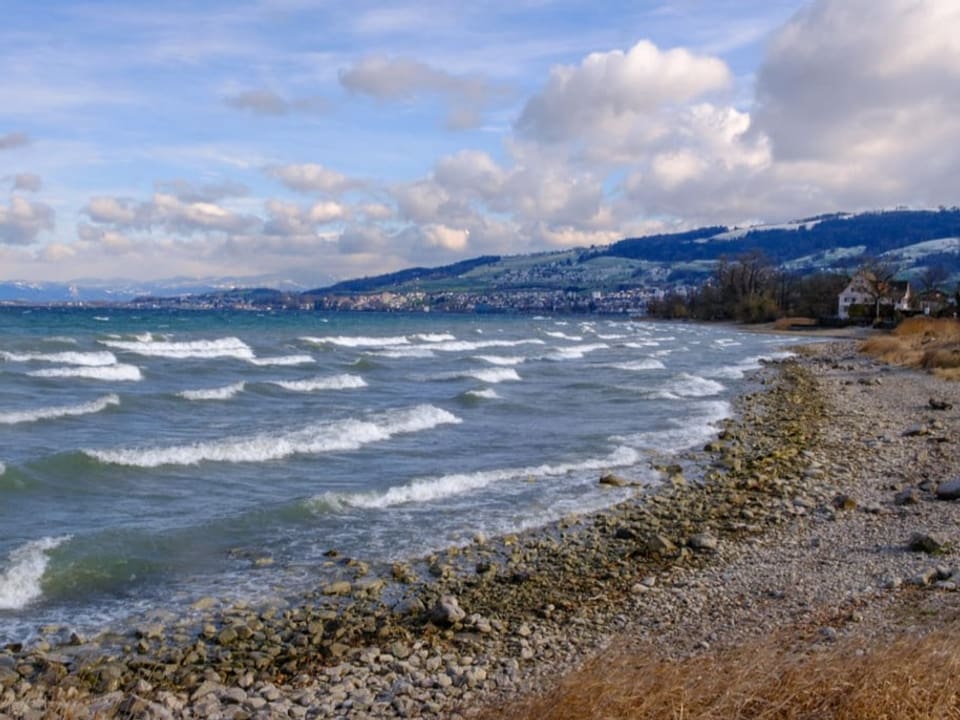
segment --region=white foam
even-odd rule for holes
[[[718,422],[732,415],[732,407],[728,402],[714,400],[698,402],[685,410],[684,416],[669,420],[667,429],[646,432],[615,438],[619,441],[645,452],[666,453],[675,453],[702,445],[716,435]]]
[[[719,382],[699,376],[686,373],[681,373],[660,389],[656,396],[670,399],[680,397],[704,397],[718,394],[726,388]]]
[[[57,343],[76,345],[78,344],[78,340],[76,338],[68,336],[52,336],[50,337],[44,338],[44,342]]]
[[[189,390],[185,390],[177,393],[178,396],[188,400],[202,401],[207,400],[227,400],[237,395],[245,389],[245,382],[241,382],[214,388]]]
[[[610,367],[617,369],[629,371],[642,371],[660,369],[664,369],[665,365],[660,360],[653,358],[644,359],[612,364]]]
[[[155,448],[136,448],[113,450],[83,450],[87,455],[101,462],[122,465],[148,468],[166,465],[194,465],[205,461],[216,462],[266,462],[300,454],[308,455],[359,449],[365,445],[386,440],[395,435],[429,430],[440,425],[461,423],[460,419],[445,410],[429,405],[420,405],[409,409],[390,412],[362,420],[352,419],[311,425],[284,433],[267,433],[193,443],[189,445]]]
[[[1,461],[0,463],[0,476],[4,475],[6,471],[6,467]]]
[[[486,355],[477,355],[475,358],[494,365],[501,366],[513,366],[521,364],[525,362],[526,358],[522,356],[508,356]]]
[[[101,322],[109,322],[111,318],[108,316],[93,316],[93,320]]]
[[[206,359],[224,357],[231,357],[250,361],[255,357],[252,349],[237,337],[228,337],[211,340],[175,341],[155,341],[152,337],[148,340],[127,341],[117,340],[100,340],[99,342],[112,348],[141,355],[174,359]]]
[[[583,340],[582,336],[569,335],[563,332],[557,331],[544,331],[544,334],[550,337],[554,338],[567,340],[574,341],[578,342]]]
[[[457,374],[457,377],[464,377],[473,378],[488,383],[495,384],[508,381],[520,381],[521,377],[513,368],[491,368],[489,369],[480,369],[467,371]]]
[[[598,350],[610,348],[608,344],[602,343],[596,343],[592,344],[584,344],[560,348],[548,355],[549,359],[562,361],[582,359],[587,354]]]
[[[0,575],[0,610],[18,610],[42,596],[42,578],[49,562],[48,552],[69,540],[71,536],[45,537],[25,544],[15,549],[9,554],[6,568]]]
[[[454,341],[457,338],[453,335],[448,333],[422,333],[411,336],[416,340],[429,343]]]
[[[80,378],[107,381],[142,381],[142,374],[138,366],[126,364],[117,364],[108,366],[90,367],[64,367],[33,371],[26,374],[36,377],[45,377]]]
[[[310,337],[309,336],[299,338],[305,342],[320,345],[329,344],[343,347],[354,348],[382,348],[409,344],[408,338],[403,336],[381,337],[351,336],[338,336]]]
[[[544,341],[539,339],[525,339],[513,341],[504,340],[468,341],[452,341],[437,343],[431,347],[436,350],[448,352],[467,352],[491,348],[499,348],[516,347],[529,344],[544,345]]]
[[[496,399],[500,398],[499,394],[492,388],[487,389],[466,391],[466,395],[482,399]]]
[[[508,468],[470,473],[460,473],[416,480],[406,485],[391,488],[384,492],[354,493],[350,494],[326,493],[316,496],[308,501],[308,505],[337,508],[345,506],[372,509],[381,509],[408,503],[427,503],[479,490],[499,482],[529,478],[542,479],[633,465],[639,461],[641,455],[630,447],[620,447],[607,457],[591,459],[577,463],[551,465],[547,464],[520,468]]]
[[[781,352],[775,352],[746,358],[733,365],[715,369],[704,373],[708,377],[731,379],[738,379],[743,377],[749,372],[757,369],[761,367],[763,361],[774,360],[780,360],[794,357],[794,353],[786,351]]]
[[[298,392],[310,392],[322,390],[334,390],[353,389],[366,387],[367,383],[360,376],[345,374],[333,376],[323,376],[293,381],[275,381],[271,383],[287,390]]]
[[[315,360],[311,355],[303,354],[260,358],[253,357],[248,360],[253,364],[259,366],[290,366],[313,363]]]
[[[113,365],[117,362],[116,356],[109,351],[95,352],[69,352],[47,353],[16,353],[0,351],[0,358],[12,362],[44,362],[93,367]]]
[[[643,349],[653,347],[658,347],[661,345],[661,341],[651,340],[639,340],[624,343],[623,346],[632,349]]]
[[[50,407],[0,413],[0,424],[14,424],[27,423],[70,416],[77,416],[91,414],[99,412],[110,406],[119,404],[119,397],[114,394],[110,394],[93,401],[77,405]]]
[[[413,358],[418,359],[435,357],[435,353],[428,347],[409,346],[411,347],[400,347],[393,349],[376,351],[370,354],[380,357],[392,359],[402,359]]]

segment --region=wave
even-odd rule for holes
[[[72,345],[77,345],[79,341],[75,338],[70,336],[51,336],[43,339],[44,342],[65,344]]]
[[[311,355],[303,354],[279,356],[274,357],[258,358],[254,357],[249,359],[249,362],[258,366],[290,366],[313,363],[315,360]]]
[[[704,397],[718,394],[725,389],[724,385],[714,380],[687,373],[681,373],[656,392],[654,396],[667,399],[676,399],[682,397]]]
[[[120,401],[118,395],[110,394],[93,401],[77,405],[40,408],[29,410],[0,413],[0,424],[6,424],[10,425],[63,417],[85,415],[99,412],[112,405],[118,405]]]
[[[396,435],[428,430],[440,425],[461,423],[460,419],[451,413],[430,405],[420,405],[410,409],[388,412],[364,420],[352,419],[311,425],[284,433],[263,433],[250,436],[200,442],[187,445],[159,448],[136,448],[113,450],[83,450],[85,454],[103,463],[149,468],[165,465],[193,465],[204,461],[240,463],[277,460],[300,454],[308,455],[359,449],[367,444],[384,441]]]
[[[525,362],[526,358],[522,356],[508,356],[486,355],[477,355],[475,358],[494,365],[501,366],[512,366],[521,364]]]
[[[270,384],[276,385],[284,389],[297,392],[311,392],[321,390],[333,390],[352,389],[366,387],[367,383],[360,376],[345,374],[335,376],[319,377],[293,381],[274,381]]]
[[[13,550],[8,557],[7,567],[0,576],[0,610],[18,610],[42,596],[43,592],[41,582],[50,559],[48,552],[69,540],[71,535],[56,537],[45,537],[25,544]]]
[[[227,400],[237,395],[245,389],[245,382],[241,382],[236,383],[220,387],[204,389],[186,390],[177,393],[177,396],[189,400]]]
[[[640,460],[640,454],[632,448],[621,446],[605,458],[597,458],[575,463],[552,465],[547,464],[520,468],[508,468],[470,473],[459,473],[417,480],[405,485],[391,488],[381,492],[351,493],[324,493],[306,501],[308,506],[316,509],[349,507],[369,509],[381,509],[408,503],[427,503],[475,491],[503,481],[531,478],[540,479],[634,465]]]
[[[520,381],[521,378],[517,371],[511,368],[491,368],[489,369],[481,369],[469,370],[452,374],[444,377],[465,378],[470,378],[493,384],[509,381]]]
[[[306,336],[299,339],[310,344],[323,345],[333,345],[351,348],[382,348],[409,344],[408,338],[404,336],[376,337],[360,336],[336,336],[314,337]]]
[[[62,378],[80,378],[107,381],[142,381],[142,374],[139,367],[127,364],[117,364],[116,365],[89,367],[68,367],[54,368],[29,372],[28,376],[51,378],[55,377]]]
[[[545,345],[544,341],[540,339],[523,339],[514,341],[504,340],[460,341],[452,341],[437,343],[431,346],[432,349],[447,352],[467,352],[491,348],[501,348],[516,347],[533,344],[538,345]]]
[[[457,338],[453,335],[448,333],[422,333],[411,336],[416,340],[429,343],[454,341]]]
[[[99,340],[98,342],[112,348],[141,355],[174,359],[206,359],[222,357],[231,357],[244,360],[251,360],[255,357],[253,351],[245,342],[235,337],[227,337],[214,340],[174,341],[156,341],[151,336],[149,339],[132,341],[116,340]]]
[[[6,467],[4,463],[0,462],[0,476],[4,475],[6,472]]]
[[[544,334],[548,336],[553,338],[574,341],[578,342],[583,340],[582,336],[569,335],[565,333],[558,331],[544,331]]]
[[[496,391],[491,388],[486,389],[466,391],[465,395],[470,397],[482,399],[497,399],[501,397]]]
[[[593,344],[586,344],[560,348],[549,354],[547,357],[552,360],[574,360],[581,359],[588,353],[603,349],[609,348],[609,345],[602,343],[595,343]]]
[[[794,353],[787,351],[775,352],[746,358],[733,365],[715,369],[704,373],[708,377],[731,379],[738,379],[743,377],[749,372],[760,368],[764,361],[780,360],[794,357]]]
[[[92,367],[113,365],[117,363],[117,357],[112,353],[107,351],[97,352],[68,352],[46,353],[17,353],[0,351],[0,358],[12,362],[43,362],[58,363],[68,365],[87,366]]]
[[[630,371],[640,371],[661,369],[665,369],[665,365],[661,361],[654,358],[648,358],[644,359],[612,364],[609,366],[616,369]]]
[[[731,404],[725,401],[702,401],[691,406],[682,417],[672,418],[667,421],[665,429],[638,433],[634,435],[617,437],[616,440],[641,450],[672,454],[702,445],[716,435],[718,422],[732,415]]]
[[[428,347],[409,346],[411,347],[399,347],[387,350],[380,350],[373,353],[374,355],[391,359],[424,358],[433,358],[436,354]]]

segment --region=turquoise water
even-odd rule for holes
[[[328,549],[374,561],[414,557],[472,538],[541,525],[572,512],[602,508],[634,492],[597,487],[598,475],[610,470],[647,484],[659,481],[649,465],[706,441],[761,358],[781,357],[786,340],[719,327],[577,318],[366,314],[166,312],[0,308],[0,642],[29,638],[41,624],[60,624],[88,631],[152,608],[179,609],[204,596],[252,600],[286,594],[317,584]]]

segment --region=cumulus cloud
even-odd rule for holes
[[[156,187],[159,192],[173,195],[183,202],[210,202],[215,203],[229,198],[246,196],[250,190],[243,184],[229,180],[199,185],[184,179],[175,179],[170,181],[159,182]]]
[[[172,232],[189,234],[199,232],[219,231],[224,232],[245,232],[260,226],[260,220],[254,216],[240,214],[214,202],[185,202],[173,194],[156,192],[149,201],[137,202],[129,199],[105,196],[93,197],[83,211],[94,221],[128,229],[148,229],[152,227],[160,227]]]
[[[444,98],[449,104],[447,126],[452,129],[468,129],[480,124],[483,109],[504,95],[504,90],[479,76],[455,75],[408,57],[389,57],[381,55],[372,55],[363,58],[350,67],[340,71],[339,77],[341,85],[351,92],[372,97],[381,101],[396,101],[409,102],[425,95],[435,95]]]
[[[0,136],[0,151],[24,146],[30,143],[30,139],[28,135],[22,132],[13,132],[1,135]]]
[[[45,230],[53,230],[55,225],[55,211],[49,206],[40,202],[31,202],[19,196],[13,196],[7,205],[0,204],[0,243],[15,245],[28,245],[34,243],[41,232]]]
[[[960,4],[946,0],[817,0],[796,14],[774,38],[758,74],[754,132],[769,137],[772,153],[781,170],[860,205],[955,202],[955,188],[960,176],[960,94],[952,91],[960,85],[960,45],[956,40],[956,28],[960,27]]]
[[[338,195],[352,189],[357,189],[363,186],[362,182],[348,177],[343,174],[315,163],[280,165],[267,168],[266,172],[289,188],[303,193],[324,193],[332,195]]]
[[[558,66],[552,70],[546,87],[527,102],[516,124],[518,132],[527,137],[544,142],[560,142],[580,139],[600,132],[622,134],[635,130],[636,123],[667,105],[687,102],[708,93],[725,89],[731,84],[731,73],[725,64],[717,58],[695,54],[681,47],[664,51],[648,41],[640,41],[626,52],[619,50],[588,55],[579,66]]]
[[[329,102],[321,96],[314,96],[290,99],[268,89],[250,89],[225,96],[223,100],[225,104],[236,109],[248,111],[254,114],[268,116],[282,116],[297,112],[306,112],[321,113],[329,110]]]

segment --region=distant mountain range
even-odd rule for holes
[[[126,302],[143,296],[162,297],[181,296],[226,297],[242,303],[248,293],[251,299],[273,297],[346,295],[367,293],[555,291],[608,291],[639,287],[664,287],[703,282],[721,257],[733,258],[757,250],[785,269],[802,275],[818,272],[850,272],[869,259],[879,259],[895,267],[902,278],[918,278],[930,267],[939,267],[945,285],[960,281],[960,207],[935,210],[891,210],[865,213],[824,215],[782,224],[732,228],[716,226],[685,232],[624,239],[609,245],[514,256],[483,256],[440,267],[417,267],[377,276],[348,280],[310,289],[293,282],[270,277],[252,278],[178,279],[149,283],[89,281],[70,283],[0,283],[0,301],[43,302]]]

